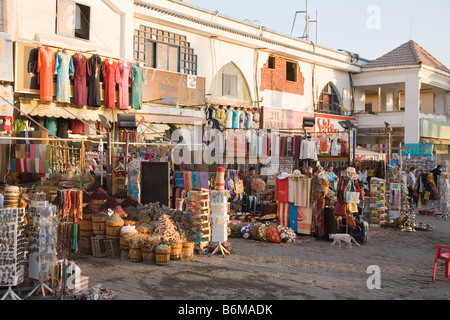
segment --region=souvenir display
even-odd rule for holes
[[[0,230],[1,234],[0,243],[0,286],[16,286],[24,280],[24,272],[25,234],[24,223],[25,213],[25,209],[21,208],[4,208],[0,210]]]
[[[385,180],[377,178],[371,178],[370,183],[370,222],[369,220],[370,227],[376,228],[380,228],[381,226],[385,224],[386,220],[385,205],[386,207],[385,194],[386,190],[385,185]]]

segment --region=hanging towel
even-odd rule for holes
[[[290,203],[289,206],[289,227],[292,228],[295,233],[299,232],[298,231],[297,223],[298,215],[298,207],[296,206],[292,203]]]
[[[281,226],[289,227],[289,220],[290,204],[287,202],[278,202],[277,215],[278,220],[278,224],[283,225]]]
[[[192,173],[192,171],[188,171],[188,177],[189,185],[189,189],[193,189],[195,188],[193,184]]]
[[[189,182],[188,171],[183,171],[184,188],[184,190],[188,191],[189,189]]]
[[[200,187],[202,188],[209,189],[209,172],[200,172]]]
[[[308,235],[312,234],[311,233],[312,221],[313,212],[312,208],[310,208],[298,207],[297,222],[297,233]]]

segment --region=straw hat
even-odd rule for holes
[[[348,167],[346,170],[347,173],[356,174],[356,169],[353,167]]]
[[[291,176],[291,175],[285,172],[281,173],[279,176],[278,174],[278,179],[283,180]]]
[[[301,171],[297,169],[296,171],[295,169],[292,175],[294,178],[300,178],[302,176]]]

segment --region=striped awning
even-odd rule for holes
[[[20,101],[20,110],[25,113],[31,116],[50,117],[70,119],[77,119],[87,121],[99,121],[99,115],[103,115],[111,122],[116,122],[117,117],[116,114],[118,111],[113,109],[101,107],[76,106],[76,105],[64,103],[41,103],[39,99],[21,98]]]

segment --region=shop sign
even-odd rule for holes
[[[13,75],[13,61],[12,38],[10,34],[0,33],[0,80],[3,81],[14,82]]]
[[[355,122],[356,118],[338,116],[334,115],[315,114],[316,122],[315,130],[316,134],[323,134],[330,135],[337,134],[341,132],[346,131],[339,123],[341,121],[350,120]]]
[[[277,108],[263,107],[262,118],[262,128],[265,129],[291,130],[302,130],[303,118],[306,117],[314,117],[314,113],[310,113],[292,110]]]
[[[422,119],[422,137],[429,138],[450,140],[450,123],[429,119]]]
[[[147,82],[143,84],[143,102],[153,102],[157,104],[162,104],[188,106],[195,106],[204,105],[205,101],[205,78],[180,73],[176,73],[162,70],[158,70],[150,68],[144,68],[144,76]]]

